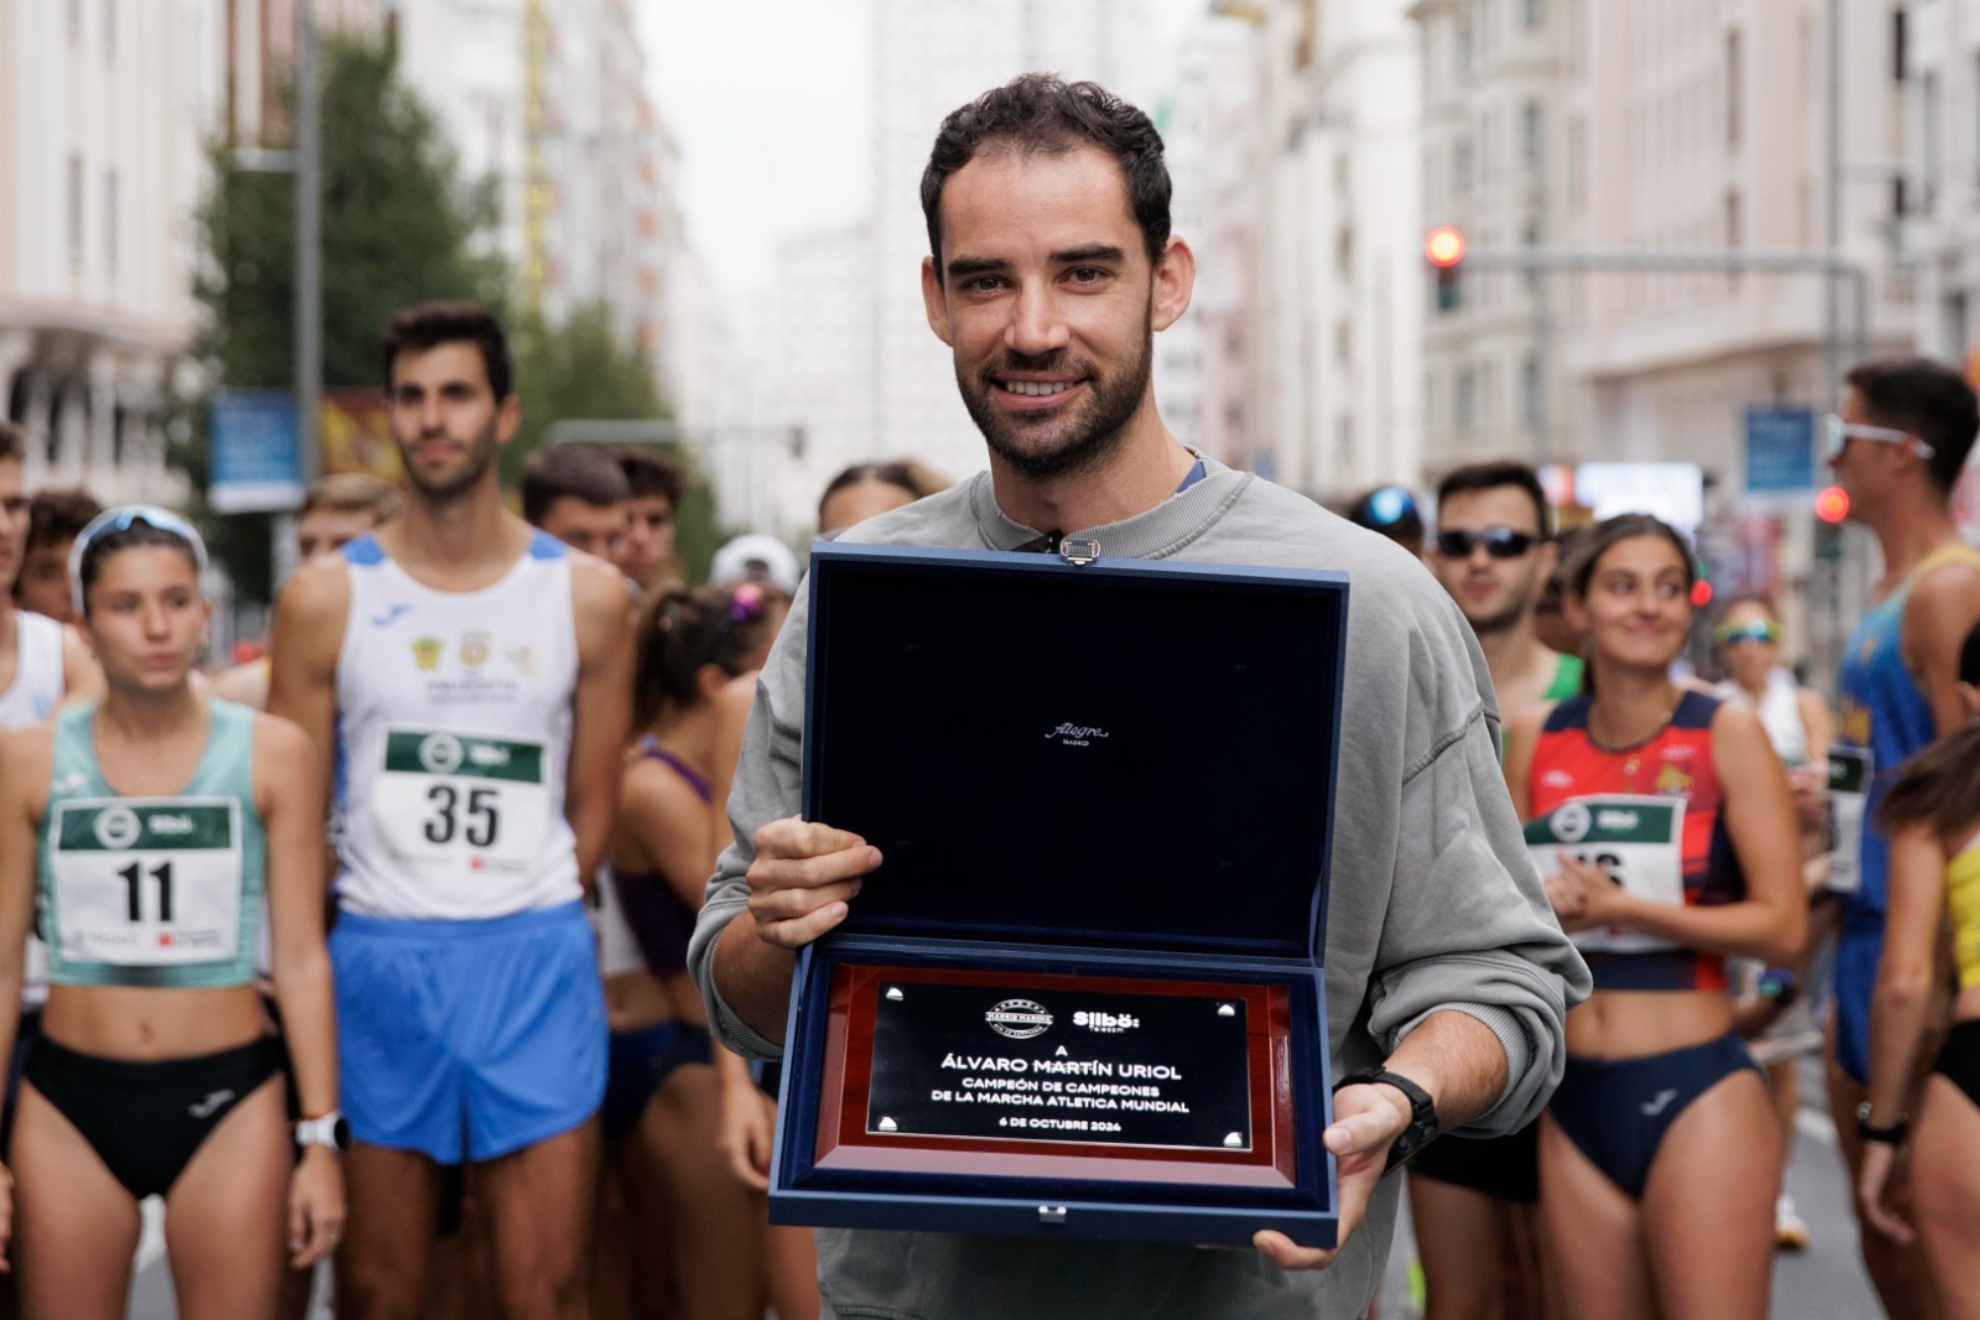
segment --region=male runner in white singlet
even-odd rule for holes
[[[495,456],[521,421],[506,342],[494,318],[470,303],[432,303],[403,311],[385,331],[384,360],[390,421],[409,481],[409,506],[400,518],[299,570],[281,597],[274,632],[270,709],[311,731],[332,774],[342,827],[334,936],[342,1093],[354,1143],[347,1165],[350,1221],[337,1272],[340,1314],[369,1320],[420,1315],[445,1164],[470,1162],[491,1224],[495,1282],[506,1316],[579,1316],[600,1146],[595,1114],[605,1089],[607,1034],[595,952],[580,900],[608,839],[631,690],[630,601],[616,569],[534,530],[503,509]]]

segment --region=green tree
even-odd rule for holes
[[[393,311],[428,298],[467,297],[500,308],[508,274],[486,237],[497,215],[492,188],[467,184],[435,116],[398,75],[392,39],[337,36],[324,40],[321,110],[323,377],[327,387],[379,385],[378,337]],[[195,218],[203,254],[193,291],[205,312],[203,333],[193,348],[201,387],[179,403],[172,458],[202,494],[210,473],[205,422],[210,392],[220,389],[290,389],[294,383],[294,177],[239,168],[227,143],[211,149],[212,184]],[[272,592],[268,517],[203,518],[243,600],[268,600]]]

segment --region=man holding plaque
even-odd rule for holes
[[[848,530],[841,542],[1065,552],[1097,540],[1108,557],[1347,571],[1356,592],[1347,633],[1341,748],[1326,934],[1327,1035],[1341,1086],[1323,1144],[1338,1159],[1340,1247],[1323,1252],[1262,1231],[1251,1249],[871,1231],[820,1231],[821,1284],[829,1314],[971,1317],[1360,1316],[1368,1307],[1389,1245],[1399,1180],[1381,1178],[1393,1147],[1439,1129],[1494,1136],[1532,1120],[1561,1075],[1565,1008],[1587,994],[1588,974],[1550,914],[1497,768],[1497,723],[1484,662],[1463,617],[1412,556],[1289,492],[1195,454],[1171,437],[1154,408],[1151,339],[1187,310],[1195,268],[1189,247],[1169,233],[1169,185],[1160,139],[1144,114],[1093,85],[1028,74],[956,111],[942,125],[921,189],[932,245],[921,279],[931,328],[952,349],[961,396],[989,445],[990,472]],[[689,957],[717,1031],[738,1052],[773,1059],[781,1050],[797,951],[841,924],[882,855],[857,835],[800,819],[807,604],[802,595],[763,675],[729,806],[737,837],[711,883]],[[1007,1038],[1030,1031],[1036,1006],[1021,997],[999,1006]],[[1043,663],[1020,626],[1009,638],[1011,667]],[[1245,901],[1242,888],[1205,882],[1205,908]],[[1149,831],[1225,827],[1163,816],[1151,800]],[[1218,704],[1212,687],[1175,693],[1176,702]],[[1376,1068],[1394,1081],[1356,1080]]]

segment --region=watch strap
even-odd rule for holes
[[[336,1151],[343,1151],[348,1145],[345,1121],[340,1111],[333,1110],[319,1117],[300,1119],[293,1124],[294,1143],[299,1149],[311,1146],[321,1146]]]
[[[1433,1099],[1420,1085],[1403,1075],[1380,1068],[1368,1068],[1349,1074],[1336,1082],[1333,1089],[1336,1093],[1348,1085],[1388,1085],[1404,1095],[1411,1107],[1411,1121],[1391,1145],[1385,1169],[1386,1173],[1412,1157],[1435,1139],[1439,1132],[1439,1122]]]
[[[1856,1116],[1856,1131],[1860,1140],[1879,1144],[1902,1145],[1908,1136],[1910,1117],[1902,1117],[1887,1126],[1877,1126],[1870,1123],[1871,1105],[1866,1100],[1858,1109]]]

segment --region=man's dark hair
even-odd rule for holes
[[[613,454],[594,446],[578,444],[554,445],[531,454],[522,467],[521,498],[523,516],[530,524],[539,526],[557,499],[571,496],[596,507],[626,502],[630,497],[629,482]]]
[[[1493,461],[1473,464],[1458,468],[1446,476],[1437,488],[1438,509],[1453,495],[1486,491],[1506,487],[1516,487],[1530,498],[1534,506],[1537,530],[1544,538],[1548,533],[1548,510],[1544,492],[1533,467],[1514,461]]]
[[[1120,167],[1132,215],[1140,228],[1151,265],[1159,260],[1170,234],[1171,185],[1161,137],[1146,114],[1091,81],[1067,83],[1052,74],[1028,73],[985,93],[944,118],[921,181],[921,195],[938,282],[943,278],[940,202],[946,179],[986,150],[1009,150],[1024,154],[1060,154],[1089,144],[1113,156]]]
[[[685,476],[680,466],[663,453],[648,446],[628,447],[617,451],[616,460],[628,484],[631,498],[664,497],[673,509],[679,510],[685,488]]]
[[[25,461],[26,449],[26,434],[24,429],[18,425],[4,419],[0,419],[0,460]]]
[[[42,489],[35,492],[30,501],[30,520],[25,549],[32,550],[73,541],[93,519],[102,513],[104,506],[86,488]]]
[[[1860,364],[1847,373],[1846,382],[1858,393],[1867,422],[1907,432],[1929,444],[1934,452],[1927,465],[1934,486],[1948,495],[1957,483],[1980,428],[1980,404],[1971,385],[1956,368],[1926,357],[1907,356],[1878,359]]]
[[[425,302],[399,311],[389,322],[382,337],[382,364],[385,390],[392,390],[395,359],[404,352],[426,352],[445,343],[470,342],[480,350],[491,391],[498,402],[509,397],[513,388],[513,365],[505,335],[497,319],[479,304],[461,299]]]

